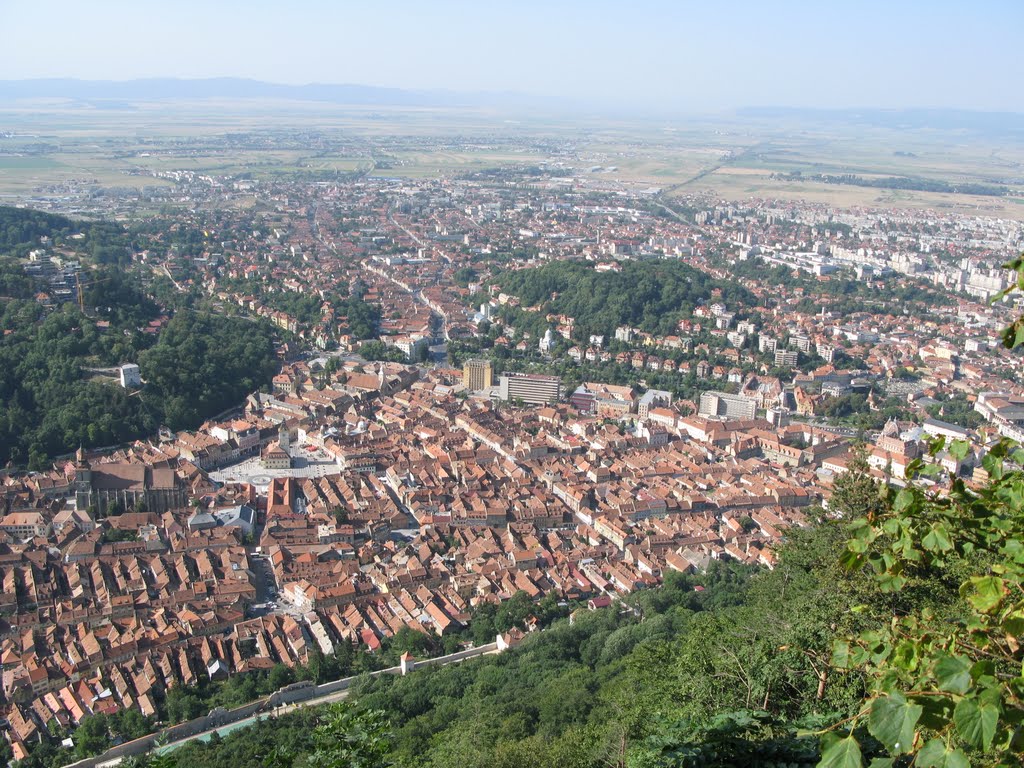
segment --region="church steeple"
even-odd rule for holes
[[[80,510],[87,510],[93,503],[92,472],[83,447],[80,445],[75,455],[76,459],[75,466],[75,486],[76,508]]]

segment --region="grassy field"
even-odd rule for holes
[[[1020,219],[1024,219],[1024,210],[1018,194],[1000,197],[888,189],[816,182],[810,179],[788,180],[770,177],[798,172],[804,176],[852,174],[866,179],[900,176],[953,183],[1004,184],[1015,190],[1024,187],[1024,146],[958,137],[939,137],[923,132],[904,132],[876,129],[855,133],[851,132],[799,131],[784,135],[767,133],[760,142],[737,147],[732,156],[705,166],[706,174],[672,189],[673,195],[709,194],[723,199],[738,200],[753,198],[817,202],[842,207],[862,206],[925,209]]]
[[[126,168],[102,156],[74,153],[61,153],[48,156],[0,156],[0,195],[13,196],[28,195],[68,185],[79,185],[95,187],[131,187],[166,186],[172,182],[149,177],[127,175]]]
[[[44,156],[0,156],[0,172],[9,171],[13,172],[38,171],[54,169],[60,165],[55,158]]]
[[[695,184],[677,189],[674,194],[680,197],[687,194],[704,193],[723,199],[742,201],[748,199],[772,199],[815,202],[841,207],[885,207],[923,209],[1024,220],[1024,202],[1019,198],[936,193],[902,190],[891,190],[811,182],[807,181],[789,182],[769,179],[769,174],[745,169],[724,168],[711,174]]]

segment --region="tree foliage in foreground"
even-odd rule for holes
[[[915,481],[938,473],[937,465],[914,461],[907,468],[911,483],[901,490],[889,489],[886,507],[855,521],[843,562],[852,572],[869,571],[882,592],[897,595],[940,570],[956,575],[960,600],[955,610],[945,611],[922,605],[896,612],[881,626],[835,642],[834,665],[866,672],[871,685],[869,698],[844,724],[843,732],[829,731],[823,742],[822,768],[856,768],[864,763],[861,754],[866,734],[884,745],[890,757],[871,766],[912,764],[918,768],[966,768],[970,766],[1019,766],[1024,754],[1024,469],[1024,448],[1003,439],[989,449],[982,462],[988,481],[973,488],[955,477],[948,492],[939,496]],[[1005,330],[1002,341],[1009,350],[1024,345],[1024,317]],[[949,448],[950,455],[962,460],[971,448],[966,442],[955,441]],[[1024,290],[1024,258],[1005,265],[1018,273],[1017,287]],[[929,446],[933,457],[946,447],[941,437]]]
[[[961,600],[955,611],[941,611],[919,605],[906,612],[895,612],[888,623],[834,644],[834,662],[838,667],[864,670],[871,681],[871,696],[847,724],[845,739],[829,732],[824,745],[823,768],[861,765],[860,750],[864,730],[884,745],[897,765],[912,761],[918,768],[1020,765],[1024,717],[1024,678],[1021,639],[1024,635],[1024,491],[1024,450],[1003,441],[992,448],[983,460],[991,481],[974,490],[957,478],[947,496],[935,496],[915,484],[891,493],[886,511],[857,521],[843,561],[853,570],[869,569],[882,592],[899,595],[916,579],[940,569],[957,573]],[[949,452],[962,458],[970,447],[955,441]],[[919,460],[908,468],[912,477],[929,471]],[[930,447],[933,455],[944,447],[941,438]]]

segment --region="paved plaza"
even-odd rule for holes
[[[293,447],[290,452],[293,459],[293,467],[289,469],[269,469],[263,466],[259,457],[252,457],[234,465],[230,465],[209,473],[210,478],[217,483],[248,483],[256,486],[258,490],[265,491],[272,479],[285,477],[302,478],[313,478],[341,474],[341,469],[329,454],[312,445]]]

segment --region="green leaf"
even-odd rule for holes
[[[883,592],[893,592],[901,590],[907,584],[907,578],[902,576],[896,576],[886,573],[882,573],[876,577],[878,585]]]
[[[1004,619],[1002,625],[1003,631],[1008,635],[1015,637],[1019,637],[1024,636],[1024,613],[1020,612],[1015,612]]]
[[[971,668],[971,676],[973,681],[978,684],[984,681],[994,680],[994,676],[996,672],[996,668],[994,662],[988,659],[984,659],[973,664]]]
[[[837,740],[825,749],[819,762],[817,768],[862,768],[863,764],[861,752],[858,742],[851,736],[846,738]]]
[[[894,667],[912,672],[917,669],[919,656],[917,643],[913,641],[903,641],[898,643],[892,657],[891,662]]]
[[[927,742],[918,753],[915,764],[916,768],[970,768],[970,763],[965,754],[959,749],[949,750],[946,744],[940,739],[932,739]]]
[[[863,553],[867,551],[869,546],[869,541],[858,539],[854,539],[848,542],[847,547],[848,551],[852,553]]]
[[[922,538],[922,546],[927,550],[933,552],[948,552],[954,548],[948,532],[944,524],[940,523],[936,523],[931,526],[930,531]]]
[[[855,570],[863,565],[865,558],[863,554],[846,549],[842,552],[839,559],[840,566],[849,571]]]
[[[929,697],[918,699],[924,710],[919,723],[920,727],[942,732],[950,725],[954,707],[954,702],[951,697]]]
[[[875,699],[872,703],[868,721],[868,731],[885,745],[891,753],[900,754],[909,751],[913,743],[915,728],[923,710],[921,706],[908,702],[899,692]]]
[[[899,512],[904,510],[913,504],[917,498],[914,492],[905,488],[900,490],[896,497],[894,504],[894,511]]]
[[[848,669],[851,667],[850,658],[850,646],[849,642],[838,640],[834,640],[832,646],[832,662],[834,666],[840,669]]]
[[[996,609],[1002,600],[1004,593],[1004,583],[1002,579],[991,576],[973,577],[969,580],[974,585],[975,593],[968,598],[972,605],[978,610],[984,613],[988,613]]]
[[[959,736],[970,745],[980,749],[987,750],[993,741],[998,723],[999,709],[996,704],[980,704],[976,699],[966,698],[958,702],[954,711],[953,719],[956,730]]]
[[[874,529],[866,520],[862,519],[854,521],[850,524],[849,529],[854,538],[866,541],[872,541],[876,535]]]
[[[893,758],[883,758],[877,757],[872,759],[871,763],[869,764],[869,768],[892,768],[895,762]]]
[[[954,440],[948,449],[951,456],[961,462],[967,456],[970,451],[970,446],[967,441],[959,440]]]
[[[982,459],[982,465],[992,481],[997,481],[1001,479],[1003,475],[1003,461],[1000,455],[991,449]]]
[[[944,656],[938,660],[933,671],[940,690],[958,694],[965,694],[971,685],[970,663],[962,657],[954,656]]]

